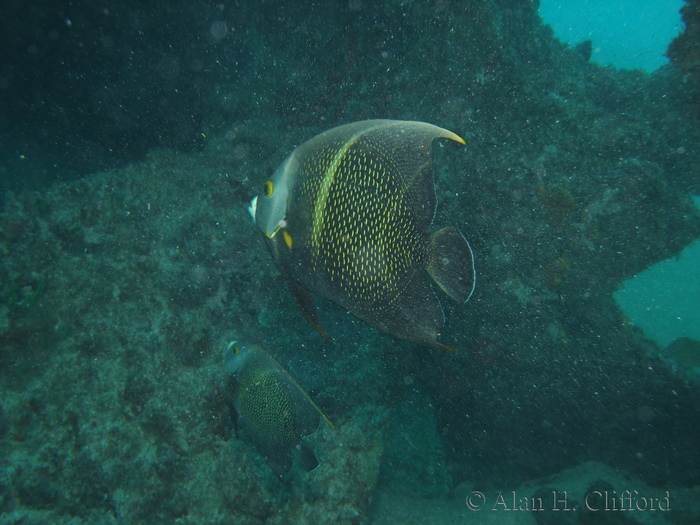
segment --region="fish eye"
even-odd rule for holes
[[[274,192],[274,184],[272,180],[268,180],[264,183],[263,188],[263,193],[266,198],[271,198]]]

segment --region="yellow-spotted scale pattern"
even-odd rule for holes
[[[294,427],[293,407],[289,395],[273,370],[259,370],[244,377],[240,389],[238,408],[240,415],[246,419],[251,429],[262,442],[284,446],[291,446],[296,439]]]
[[[343,145],[323,148],[311,156],[300,174],[302,200],[311,203],[311,226],[309,235],[312,270],[327,272],[330,280],[338,285],[351,301],[371,309],[380,309],[391,303],[401,292],[407,281],[401,278],[407,269],[421,264],[422,256],[421,236],[417,230],[406,200],[407,191],[403,177],[399,176],[398,167],[391,157],[376,150],[382,146],[358,142],[354,136]]]
[[[428,233],[436,205],[432,167],[432,144],[435,139],[446,138],[461,144],[466,142],[451,131],[422,122],[371,120],[346,124],[321,133],[294,149],[271,177],[276,186],[273,197],[257,199],[256,224],[265,235],[268,248],[285,276],[295,300],[313,327],[327,337],[317,319],[312,294],[317,294],[335,302],[366,322],[406,340],[437,348],[452,349],[437,340],[444,325],[444,313],[427,276],[452,298],[458,301],[466,301],[473,291],[475,276],[472,251],[467,241],[455,227],[447,227]]]

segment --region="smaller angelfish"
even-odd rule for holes
[[[312,447],[302,438],[316,432],[322,418],[333,429],[332,424],[320,409],[284,367],[260,346],[234,342],[230,342],[225,359],[226,370],[237,378],[233,402],[238,417],[240,436],[255,446],[276,475],[280,476],[291,469],[293,461],[292,450],[297,450],[301,465],[308,473],[318,467],[319,462]]]

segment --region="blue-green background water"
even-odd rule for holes
[[[615,37],[569,36],[572,21],[553,29],[539,19],[553,4],[528,0],[263,2],[8,2],[0,7],[0,451],[0,523],[504,523],[563,523],[551,494],[568,494],[570,523],[698,523],[699,449],[698,339],[693,330],[693,247],[700,236],[700,215],[694,199],[700,191],[698,42],[684,37],[698,29],[697,0],[684,2],[687,31],[666,48],[678,29],[678,2],[646,24],[645,40],[656,48],[642,53],[623,31],[649,6],[638,1],[600,15],[596,3],[561,3],[579,19],[602,20]],[[436,146],[434,173],[438,206],[431,229],[454,225],[469,239],[476,256],[477,290],[464,306],[441,296],[447,320],[441,340],[459,350],[445,353],[411,344],[369,327],[329,301],[315,299],[325,341],[301,315],[246,208],[263,183],[296,146],[335,125],[370,118],[425,120],[465,137],[467,147]],[[310,437],[321,466],[309,474],[296,465],[280,479],[271,471],[255,444],[245,439],[232,404],[238,384],[224,369],[224,355],[231,340],[260,343],[284,366],[332,421]],[[672,511],[599,512],[585,495],[628,491],[660,505],[667,492]],[[542,512],[512,512],[539,499],[548,504]],[[607,46],[617,43],[645,62],[638,63]]]
[[[573,0],[566,2],[555,0],[541,0],[539,10],[544,21],[552,27],[560,40],[575,45],[590,39],[593,43],[593,60],[603,65],[632,69],[640,69],[650,72],[668,63],[666,52],[668,45],[683,29],[680,13],[680,9],[684,4],[683,0],[641,0],[637,1],[617,0],[612,1],[598,0]]]
[[[615,295],[618,302],[634,324],[643,329],[646,335],[664,348],[680,337],[687,337],[700,341],[700,275],[697,270],[700,264],[700,242],[696,241],[681,252],[677,257],[655,264],[636,277],[626,282]]]

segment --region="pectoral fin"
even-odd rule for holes
[[[288,278],[287,282],[291,293],[304,315],[310,323],[327,341],[329,338],[320,325],[316,313],[314,302],[311,293],[292,279]]]

